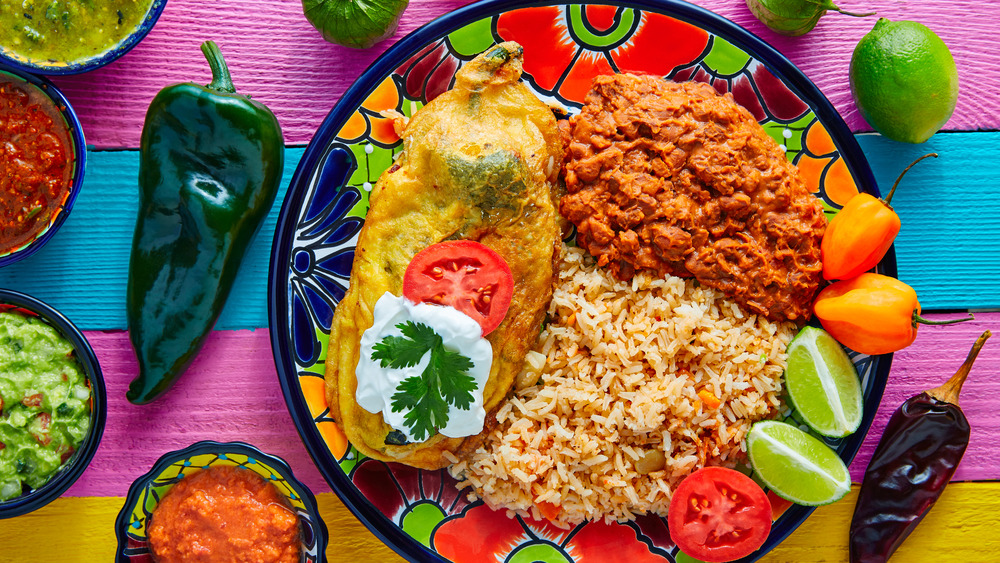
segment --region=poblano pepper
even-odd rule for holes
[[[127,318],[129,335],[139,363],[139,373],[127,392],[128,401],[138,404],[147,403],[165,392],[196,356],[220,314],[246,252],[275,198],[283,169],[283,137],[277,119],[267,107],[236,92],[219,48],[210,40],[201,46],[214,75],[207,87],[191,83],[171,85],[158,92],[147,112],[141,138],[139,183],[140,204],[131,253],[127,293]]]

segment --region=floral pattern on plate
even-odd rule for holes
[[[275,241],[271,283],[272,337],[280,377],[293,418],[322,473],[355,513],[394,548],[416,560],[585,562],[606,558],[608,546],[627,553],[630,561],[684,561],[670,540],[664,519],[647,515],[627,524],[588,523],[566,530],[492,510],[455,489],[455,482],[446,471],[423,471],[364,458],[349,443],[329,414],[323,378],[328,336],[334,309],[347,288],[357,235],[367,211],[369,191],[403,147],[384,110],[410,115],[451,87],[456,70],[480,52],[501,41],[516,40],[524,46],[524,80],[540,98],[575,113],[582,104],[592,78],[600,73],[633,72],[708,83],[746,107],[786,152],[831,216],[859,190],[874,191],[874,179],[853,139],[826,99],[802,76],[786,78],[795,68],[751,35],[709,12],[677,1],[534,5],[514,9],[510,1],[479,3],[438,20],[391,48],[358,82],[331,113],[306,152],[287,197]],[[868,406],[866,429],[884,388],[890,359],[854,355]],[[811,508],[792,506],[781,514],[767,543],[749,562],[773,547],[809,515]],[[831,443],[848,460],[856,453],[865,432]],[[880,267],[894,275],[894,256]]]

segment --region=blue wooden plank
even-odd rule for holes
[[[902,227],[895,246],[900,279],[914,287],[925,310],[1000,310],[1000,202],[1000,132],[946,132],[937,134],[924,144],[916,145],[895,142],[876,134],[856,135],[870,163],[883,194],[887,193],[902,170],[913,160],[929,152],[938,152],[939,158],[923,160],[906,174],[891,203],[901,219]]]
[[[906,145],[865,133],[857,137],[885,194],[900,171],[916,157],[932,150],[941,154],[938,159],[927,159],[911,170],[892,201],[904,224],[896,245],[900,277],[916,289],[925,310],[1000,309],[1000,259],[1000,191],[992,187],[1000,175],[1000,132],[969,133],[940,133],[923,145]],[[47,246],[31,257],[0,270],[0,287],[22,290],[54,305],[82,328],[92,330],[125,328],[124,304],[129,251],[137,206],[138,153],[134,151],[92,151],[89,155],[85,185],[67,222]],[[267,327],[266,287],[271,243],[280,205],[276,203],[249,253],[217,329],[239,329]],[[280,199],[305,149],[294,147],[288,149]]]
[[[84,185],[67,220],[47,245],[31,256],[0,270],[0,287],[22,291],[49,303],[85,330],[123,329],[126,325],[124,308],[130,247],[138,206],[138,151],[88,151]],[[226,306],[216,326],[220,329],[267,327],[266,290],[270,251],[280,205],[304,148],[289,147],[286,151],[285,170],[277,200],[248,253]]]

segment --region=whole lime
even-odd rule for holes
[[[957,100],[959,88],[957,69],[954,59],[946,44],[931,30],[923,24],[911,21],[891,21],[881,17],[871,31],[863,37],[854,50],[850,67],[850,86],[857,106],[868,123],[884,136],[901,142],[922,143],[943,127],[953,113]]]

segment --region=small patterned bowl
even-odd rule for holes
[[[38,317],[59,331],[73,346],[77,360],[89,380],[91,391],[91,429],[77,450],[45,485],[20,496],[0,503],[0,519],[18,516],[39,509],[60,496],[78,479],[88,466],[102,438],[107,414],[107,401],[104,380],[100,366],[92,347],[80,331],[63,315],[48,305],[23,293],[0,289],[0,312],[12,310],[23,315]]]
[[[18,247],[6,252],[0,252],[0,266],[5,266],[29,256],[41,248],[67,219],[83,183],[86,160],[86,145],[81,125],[74,111],[65,96],[47,79],[7,67],[0,60],[0,78],[4,75],[26,83],[29,88],[34,88],[49,99],[62,116],[71,147],[71,161],[69,165],[73,167],[69,189],[61,205],[61,210],[53,214],[48,224],[31,239]]]
[[[164,454],[154,465],[150,471],[135,480],[129,490],[123,507],[116,520],[115,527],[118,543],[115,562],[120,563],[153,563],[146,535],[146,526],[159,501],[171,487],[192,472],[214,466],[226,465],[242,467],[255,472],[276,486],[279,492],[284,494],[299,517],[302,529],[301,563],[325,563],[328,538],[328,531],[320,515],[314,495],[294,475],[288,464],[281,459],[264,453],[251,445],[239,442],[222,443],[211,441],[200,441],[186,448]]]
[[[39,60],[33,60],[17,54],[0,45],[0,63],[13,67],[25,72],[47,75],[68,75],[84,73],[104,66],[116,60],[132,49],[146,36],[156,23],[166,5],[167,0],[152,0],[151,4],[142,20],[136,28],[115,45],[106,51],[88,58],[69,61]]]

